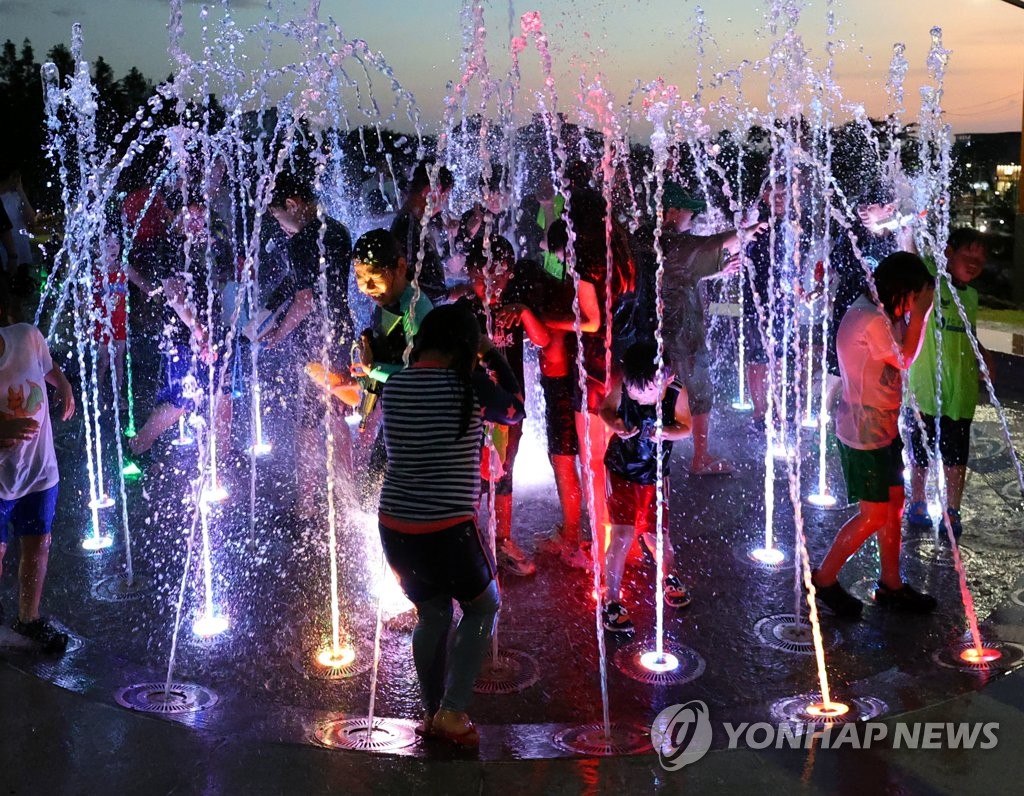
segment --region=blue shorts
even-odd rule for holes
[[[47,489],[35,492],[13,500],[0,499],[0,544],[8,544],[8,525],[12,525],[14,537],[46,535],[50,534],[55,513],[58,491],[58,484]]]

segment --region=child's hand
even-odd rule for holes
[[[7,416],[0,419],[0,447],[13,447],[16,443],[31,440],[39,431],[39,422],[29,417],[13,417]]]
[[[621,418],[617,417],[610,425],[611,428],[616,435],[622,439],[627,439],[635,436],[639,433],[640,429],[638,428],[629,429]]]
[[[75,413],[76,406],[72,388],[69,382],[65,379],[59,390],[58,399],[63,405],[62,421],[68,421]]]

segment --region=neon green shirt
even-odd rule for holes
[[[922,412],[934,416],[940,414],[954,420],[972,419],[979,396],[979,367],[968,334],[976,335],[978,300],[977,290],[971,287],[956,288],[959,299],[964,308],[968,323],[966,327],[953,300],[949,281],[941,279],[941,286],[935,293],[937,303],[928,321],[920,354],[910,368],[909,385]],[[936,323],[940,324],[941,358],[941,410],[936,399],[938,365],[937,360]],[[937,273],[934,263],[929,257],[924,260],[932,274]]]

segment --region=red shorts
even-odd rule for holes
[[[625,479],[612,472],[608,472],[610,487],[610,493],[607,503],[609,522],[614,525],[633,525],[637,534],[654,533],[656,529],[656,485],[639,484]],[[663,482],[664,497],[662,513],[663,528],[668,529],[668,506],[669,482],[667,478]]]

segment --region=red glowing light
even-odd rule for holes
[[[986,664],[998,660],[1002,657],[1002,653],[998,649],[980,647],[976,648],[972,647],[961,652],[960,657],[964,662],[975,665]]]

